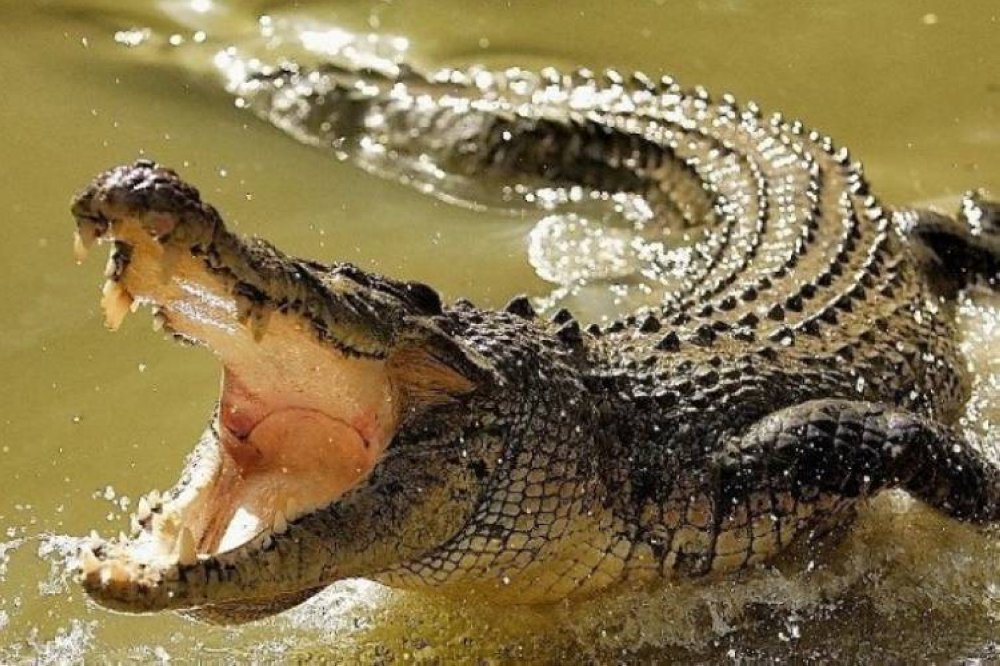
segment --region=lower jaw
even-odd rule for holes
[[[102,542],[82,555],[81,567],[86,588],[101,604],[126,612],[149,612],[147,601],[162,596],[147,588],[164,586],[171,591],[178,586],[177,571],[215,559],[223,565],[250,557],[267,570],[277,555],[270,543],[283,538],[292,521],[332,503],[361,480],[373,467],[376,455],[354,427],[312,409],[285,408],[267,414],[242,438],[219,426],[220,441],[203,443],[185,471],[188,482],[169,493],[162,504],[142,499],[146,513],[134,538],[118,542]],[[156,603],[185,608],[187,594],[179,589]]]

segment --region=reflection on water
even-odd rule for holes
[[[419,7],[388,3],[162,1],[155,12],[101,0],[80,0],[6,9],[3,75],[0,202],[8,232],[0,249],[5,328],[0,345],[5,380],[0,386],[0,660],[258,658],[326,656],[348,661],[494,658],[503,661],[686,659],[719,662],[776,658],[906,661],[997,655],[1000,650],[1000,539],[945,521],[894,493],[864,510],[854,532],[821,551],[793,553],[773,567],[705,585],[675,584],[590,604],[510,610],[403,595],[364,581],[346,581],[282,617],[232,630],[204,627],[174,616],[126,617],[89,607],[65,573],[78,535],[97,525],[107,534],[126,524],[130,497],[169,483],[211,408],[217,376],[205,353],[164,344],[136,321],[113,337],[102,330],[97,310],[98,268],[72,266],[66,200],[98,170],[145,153],[178,168],[245,233],[258,232],[291,252],[321,259],[348,260],[401,277],[421,279],[484,304],[499,304],[518,291],[559,299],[593,319],[653,297],[639,288],[661,266],[682,267],[688,239],[666,245],[643,225],[647,215],[629,200],[591,201],[570,190],[500,190],[434,180],[444,202],[297,144],[254,118],[226,93],[215,67],[219,53],[274,62],[286,56],[321,58],[350,46],[392,62],[400,54],[427,66],[481,62],[498,67],[584,66],[676,72],[682,80],[754,98],[827,129],[865,158],[873,184],[891,201],[953,206],[962,190],[979,185],[1000,193],[1000,66],[987,48],[1000,25],[992,2],[895,2],[872,8],[860,1],[758,12],[742,2],[700,2],[697,9],[595,2],[505,7],[450,1]],[[976,293],[961,306],[965,350],[979,375],[964,425],[988,446],[997,446],[1000,398],[1000,297]],[[359,161],[371,172],[399,176],[370,154]]]

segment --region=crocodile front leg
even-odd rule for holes
[[[947,428],[918,416],[882,404],[844,400],[814,400],[775,412],[761,419],[720,451],[709,471],[715,480],[719,521],[710,566],[713,571],[737,568],[766,558],[802,534],[818,535],[837,523],[857,502],[889,488],[902,487],[926,503],[956,519],[985,524],[1000,519],[1000,470],[975,448]]]

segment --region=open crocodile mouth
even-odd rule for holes
[[[329,505],[364,481],[383,453],[396,428],[401,409],[389,362],[373,342],[364,348],[364,340],[325,340],[316,333],[316,320],[302,313],[309,308],[303,297],[278,304],[266,294],[261,277],[256,287],[240,278],[251,273],[242,241],[217,228],[185,229],[180,212],[150,212],[123,204],[104,190],[82,194],[74,208],[78,224],[78,250],[82,255],[94,239],[112,245],[102,303],[108,326],[116,330],[128,312],[146,304],[153,308],[153,326],[208,348],[222,361],[222,387],[216,415],[190,458],[179,484],[164,494],[153,492],[138,500],[131,535],[111,541],[95,539],[81,553],[80,569],[85,588],[99,602],[118,609],[138,611],[197,605],[205,601],[179,594],[176,586],[200,564],[217,561],[228,564],[272,548],[297,520]]]

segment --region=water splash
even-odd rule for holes
[[[605,662],[649,655],[717,661],[726,653],[733,660],[762,654],[800,660],[818,652],[828,661],[856,637],[891,661],[918,654],[931,660],[949,639],[981,646],[1000,635],[1000,565],[1000,540],[943,521],[899,493],[882,497],[863,512],[854,532],[840,546],[821,557],[803,553],[796,559],[731,580],[696,586],[678,584],[637,592],[601,603],[538,609],[495,609],[475,600],[456,604],[388,591],[373,584],[344,582],[287,615],[244,630],[222,631],[187,625],[171,617],[128,619],[102,613],[92,620],[56,568],[66,564],[71,536],[40,537],[37,552],[30,552],[23,537],[0,544],[0,581],[4,581],[13,555],[38,558],[44,566],[30,587],[51,591],[43,606],[81,615],[59,620],[56,631],[34,629],[25,637],[14,633],[17,611],[0,608],[0,631],[9,648],[0,649],[0,661],[138,658],[142,660],[244,654],[258,659],[303,656],[368,655],[418,658],[483,655],[500,660],[553,660],[561,655],[573,661],[602,657]],[[602,298],[617,299],[613,307],[629,308],[642,288],[626,280],[665,262],[655,248],[644,258],[632,243],[645,229],[592,211],[574,212],[588,200],[570,193],[550,192],[529,183],[477,199],[521,215],[538,215],[538,225],[554,227],[553,217],[580,228],[606,228],[622,242],[610,250],[599,240],[589,240],[596,256],[562,273],[550,266],[559,253],[548,251],[545,244],[564,242],[568,236],[534,231],[551,239],[540,243],[536,270],[551,271],[550,281],[564,290],[562,298],[596,299],[595,312],[611,309]],[[995,448],[1000,374],[996,361],[1000,299],[979,296],[961,304],[967,351],[980,371],[965,424]],[[254,53],[309,52],[321,58],[322,44],[343,46],[343,35],[312,23],[311,46],[295,40],[295,25],[254,19],[252,36],[236,42]],[[449,188],[473,199],[461,181],[444,182],[432,164],[423,164],[417,182],[427,179],[433,193],[447,200]],[[178,30],[156,31],[135,50],[156,54]],[[128,645],[109,640],[113,625],[127,628]],[[193,53],[196,31],[183,44],[168,51],[172,54]],[[147,637],[162,623],[172,627],[164,639]],[[368,145],[367,164],[378,164],[378,145]],[[5,592],[4,601],[20,601],[20,594]],[[526,74],[522,88],[527,92],[534,83]],[[134,646],[134,635],[142,635],[145,645]]]

